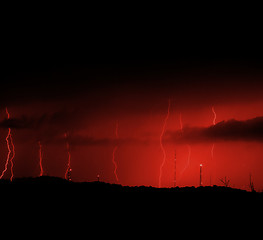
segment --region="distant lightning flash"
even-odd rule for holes
[[[213,142],[211,149],[211,158],[213,161],[214,155],[214,150],[215,144]]]
[[[162,130],[160,136],[160,146],[163,153],[163,159],[160,167],[159,180],[159,188],[161,188],[161,183],[163,168],[166,161],[166,154],[163,144],[163,137],[165,132],[168,119],[170,114],[170,109],[171,101],[169,98],[168,103],[168,107],[167,112],[163,125]]]
[[[179,114],[180,126],[181,133],[183,136],[183,127],[182,118],[182,114],[181,113]]]
[[[184,174],[185,170],[189,167],[191,158],[191,147],[188,143],[187,146],[188,152],[187,161],[187,162],[184,168],[181,173],[181,176]]]
[[[43,165],[42,167],[43,156],[42,149],[42,145],[40,141],[38,141],[39,149],[39,160],[40,174],[39,175],[40,177],[43,176]]]
[[[213,120],[213,124],[215,127],[216,123],[216,120],[217,116],[213,105],[211,109],[212,111],[214,116]],[[213,142],[211,149],[211,159],[213,162],[214,156],[214,149],[215,145]],[[211,180],[211,177],[210,178]]]
[[[212,107],[212,111],[214,115],[213,121],[213,125],[217,124],[216,123],[216,120],[217,116],[213,106]]]
[[[65,132],[64,137],[66,141],[66,145],[68,156],[67,168],[65,174],[65,179],[70,180],[71,180],[70,173],[72,169],[71,168],[71,159],[70,148],[68,140],[68,134],[66,133]]]
[[[117,173],[117,164],[115,160],[115,155],[118,148],[118,145],[115,145],[115,146],[112,153],[112,160],[114,167],[114,174],[117,182],[119,182],[118,176]],[[118,140],[119,136],[118,135],[118,126],[119,128],[118,124],[118,120],[116,123],[115,134],[116,139]]]
[[[175,150],[174,161],[174,187],[176,187],[176,152]]]
[[[7,170],[9,161],[10,161],[11,169],[10,167],[11,174],[10,181],[14,180],[13,179],[14,174],[13,173],[13,160],[15,156],[15,149],[13,141],[11,132],[11,128],[8,128],[8,133],[6,137],[6,140],[8,152],[5,165],[5,168],[2,173],[0,177],[1,180]],[[11,118],[7,108],[6,109],[7,119]]]
[[[188,153],[187,159],[187,163],[181,173],[181,177],[182,176],[185,170],[189,167],[191,158],[191,147],[188,143],[187,145]],[[180,127],[181,133],[183,136],[183,124],[182,119],[182,115],[180,112],[179,118],[180,122]]]
[[[212,107],[212,111],[214,115],[213,122],[214,127],[216,124],[216,117],[217,117],[214,107]],[[213,161],[214,153],[214,142],[211,149],[211,157]]]

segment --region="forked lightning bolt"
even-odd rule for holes
[[[38,141],[39,151],[39,160],[40,174],[39,175],[40,177],[43,176],[43,168],[42,163],[43,159],[42,146],[42,145],[40,141]]]
[[[216,124],[216,120],[217,116],[213,105],[212,108],[211,107],[214,116],[213,121],[213,122],[214,127]],[[211,159],[213,162],[214,156],[214,149],[215,145],[213,142],[211,149]]]
[[[163,169],[164,165],[166,161],[166,152],[163,145],[163,137],[165,132],[168,119],[170,114],[170,109],[171,101],[169,98],[168,103],[168,107],[166,116],[163,124],[162,129],[160,136],[160,145],[163,155],[162,163],[161,164],[159,174],[159,185],[158,183],[159,188],[161,188],[161,184]]]
[[[114,174],[117,182],[119,182],[119,179],[117,173],[117,164],[115,160],[115,155],[118,148],[118,145],[116,144],[113,150],[112,155],[112,160],[114,167]],[[118,134],[118,122],[117,120],[115,130],[115,135],[117,141],[119,137]]]
[[[217,118],[216,113],[213,106],[212,108],[212,111],[214,115],[213,122],[214,127],[216,123],[216,116]],[[214,142],[212,145],[211,152],[211,157],[213,161],[214,153]]]
[[[8,133],[6,137],[6,140],[8,152],[5,165],[5,168],[0,176],[0,178],[1,180],[7,170],[9,162],[10,160],[10,165],[11,165],[10,169],[11,173],[10,180],[11,182],[13,179],[14,174],[13,173],[13,160],[15,156],[15,148],[13,142],[11,131],[11,128],[8,128]],[[7,119],[11,118],[7,108],[6,109]]]
[[[71,159],[70,148],[68,140],[68,134],[66,133],[64,133],[64,137],[66,141],[67,154],[68,154],[67,168],[65,174],[65,179],[66,179],[70,180],[71,178],[69,175],[72,169],[71,168]]]

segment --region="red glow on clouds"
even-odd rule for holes
[[[67,133],[63,138],[65,128],[61,129],[57,136],[53,137],[53,129],[59,127],[52,122],[41,128],[38,133],[39,138],[46,137],[41,143],[45,143],[45,175],[66,177],[67,170],[73,168],[72,181],[94,181],[99,172],[101,181],[117,183],[124,185],[149,185],[157,187],[173,187],[176,174],[176,186],[199,186],[199,171],[200,163],[203,163],[203,186],[212,184],[221,185],[220,178],[227,176],[230,180],[230,186],[247,189],[249,184],[249,174],[251,173],[257,191],[263,189],[262,141],[225,141],[211,140],[204,142],[192,143],[186,142],[179,144],[168,141],[168,132],[177,131],[182,134],[186,133],[188,127],[212,127],[220,123],[231,119],[244,120],[251,119],[262,115],[263,101],[248,102],[247,104],[230,103],[218,104],[211,110],[210,104],[194,108],[174,109],[170,106],[177,106],[175,98],[167,105],[167,100],[162,100],[161,104],[157,103],[150,108],[146,107],[137,113],[130,113],[129,108],[125,114],[112,114],[97,113],[98,117],[93,119],[90,115],[83,114],[79,128],[71,128],[70,145]],[[13,139],[15,136],[16,152],[15,177],[22,177],[39,175],[39,168],[34,165],[36,157],[39,152],[39,146],[32,152],[32,146],[37,146],[33,133],[34,129],[17,129],[12,137],[8,126],[0,130],[0,157],[8,161],[1,160],[1,172],[5,168],[2,178],[7,178],[7,166],[11,166],[10,161],[14,155]],[[22,110],[13,106],[14,120],[21,115],[41,115],[41,109],[33,106]],[[121,137],[118,132],[119,125],[115,124],[115,130],[113,135],[113,122],[116,123],[116,117],[121,125]],[[58,116],[50,118],[57,121]],[[176,150],[176,167],[175,164],[175,148]],[[72,163],[70,157],[75,158]],[[71,123],[74,127],[78,124]],[[49,109],[47,105],[43,109]],[[51,140],[46,136],[52,136]]]

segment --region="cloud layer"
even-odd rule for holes
[[[192,143],[220,141],[263,141],[263,117],[255,117],[257,118],[250,119],[243,121],[239,121],[234,119],[220,122],[214,125],[207,127],[198,127],[184,128],[183,131],[167,131],[166,136],[166,140],[171,142],[178,143],[186,143],[184,142]]]
[[[199,143],[223,141],[252,141],[263,142],[263,116],[241,121],[233,119],[227,121],[223,121],[211,126],[205,127],[187,127],[181,130],[175,131],[171,131],[167,130],[164,137],[164,141],[166,142],[178,144],[183,143]],[[48,141],[60,141],[61,137],[67,131],[80,130],[82,123],[78,122],[80,118],[74,114],[63,112],[58,112],[51,114],[46,114],[36,117],[29,117],[23,116],[16,118],[5,119],[0,122],[0,128],[6,129],[8,128],[24,130],[30,132],[31,136]],[[157,140],[152,136],[148,137],[130,137],[115,139],[117,138],[96,138],[75,133],[76,134],[70,134],[70,140],[73,145],[100,145],[123,144],[148,144]]]

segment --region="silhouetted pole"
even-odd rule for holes
[[[200,186],[202,186],[202,164],[200,164]]]
[[[250,187],[251,192],[255,192],[254,184],[252,179],[252,175],[250,172],[249,176],[250,184],[249,183]]]
[[[100,179],[100,175],[98,173],[97,178],[98,183],[100,181],[99,177]]]

